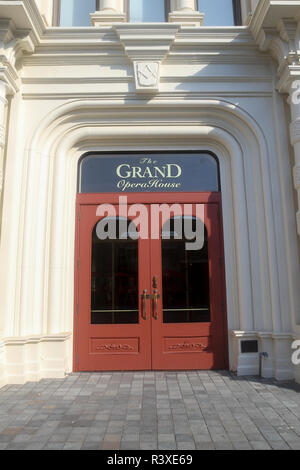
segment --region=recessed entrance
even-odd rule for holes
[[[77,229],[75,323],[75,371],[132,370],[167,370],[222,369],[227,367],[227,330],[226,325],[221,218],[221,195],[216,192],[112,193],[77,194]],[[130,171],[142,175],[157,171],[176,177],[182,170],[179,166],[167,166],[148,169],[124,164],[122,168],[117,164],[117,170],[121,176]]]

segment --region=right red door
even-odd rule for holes
[[[172,214],[160,216],[159,238],[151,240],[152,317],[152,370],[222,369],[227,367],[227,360],[224,287],[222,267],[222,246],[219,207],[217,203],[200,204],[196,196],[189,195],[187,203],[174,205]],[[189,232],[198,233],[197,245],[192,244]],[[155,207],[151,206],[151,218],[155,213]]]

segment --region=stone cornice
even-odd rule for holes
[[[30,35],[32,40],[34,44],[38,44],[39,40],[45,32],[46,28],[46,25],[41,14],[40,13],[35,1],[29,0],[21,0],[23,1],[13,0],[0,0],[0,18],[9,18],[13,19],[17,29],[25,29],[30,30]]]
[[[277,87],[280,92],[288,93],[292,82],[298,76],[300,79],[300,38],[299,34],[300,4],[299,0],[290,1],[284,0],[279,1],[261,0],[253,16],[250,25],[250,29],[261,51],[269,52],[278,64],[278,82]]]
[[[267,57],[259,51],[247,27],[231,28],[183,28],[178,25],[172,25],[164,24],[150,28],[145,32],[144,28],[138,28],[134,25],[123,24],[109,29],[92,27],[79,29],[51,28],[47,29],[33,55],[24,55],[24,64],[29,65],[52,65],[64,63],[70,65],[99,64],[123,64],[129,61],[140,60],[159,60],[172,61],[172,63],[235,63],[261,63],[266,61]],[[222,47],[222,54],[219,53]]]
[[[29,0],[18,1],[11,0],[7,1],[0,1],[0,78],[7,84],[8,92],[12,94],[18,91],[19,87],[19,71],[24,54],[32,54],[34,51],[46,29],[45,24],[36,5],[35,1]]]
[[[299,15],[300,9],[300,0],[260,0],[251,18],[250,27],[253,34],[256,39],[262,28],[278,27],[277,26],[279,22],[282,18],[295,18]]]
[[[83,65],[87,63],[124,64],[130,60],[133,65],[135,61],[161,62],[165,60],[178,64],[191,63],[220,63],[229,64],[260,63],[268,58],[260,53],[251,33],[248,27],[228,27],[224,28],[210,27],[189,28],[179,24],[165,23],[150,25],[145,24],[141,25],[128,23],[117,24],[110,28],[104,27],[70,28],[47,28],[36,6],[35,2],[31,0],[17,1],[0,1],[0,18],[4,26],[2,31],[0,23],[0,72],[6,79],[13,93],[18,89],[18,75],[23,64],[30,65],[53,65],[58,64],[75,65]],[[9,25],[5,24],[8,20]]]

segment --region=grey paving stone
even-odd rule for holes
[[[232,443],[228,441],[216,441],[214,443],[216,450],[230,450],[234,449],[234,447]]]
[[[139,441],[121,441],[120,446],[120,450],[138,450],[140,449],[140,445]]]
[[[6,450],[10,450],[14,451],[19,450],[25,450],[27,445],[26,443],[14,443],[16,444],[10,443],[6,448]]]
[[[209,441],[211,442],[196,442],[196,449],[199,450],[215,450],[215,446],[213,442]]]
[[[140,441],[146,442],[150,442],[157,441],[158,437],[157,434],[150,433],[146,433],[142,432],[140,434]]]
[[[80,450],[83,444],[83,443],[68,442],[64,444],[63,449],[64,450]]]
[[[236,441],[232,442],[232,443],[235,450],[251,450],[252,448],[249,442],[247,441]]]
[[[140,449],[159,450],[193,450],[234,449],[238,450],[255,449],[300,449],[300,386],[291,382],[281,382],[253,377],[238,377],[226,371],[207,371],[171,372],[150,372],[94,373],[72,374],[64,379],[48,380],[16,386],[6,386],[0,390],[0,450],[11,449],[85,449],[89,450],[112,449],[136,450]]]
[[[267,442],[261,441],[251,441],[250,443],[254,451],[255,450],[267,450],[271,449],[271,447]]]
[[[37,443],[30,443],[24,448],[27,450],[42,450],[44,448],[45,444],[40,442],[35,442]]]
[[[140,449],[143,450],[158,450],[158,446],[157,443],[147,442],[140,442]]]
[[[196,448],[196,446],[194,442],[179,442],[181,441],[177,442],[177,449],[180,450],[195,450]]]
[[[286,442],[282,441],[269,441],[269,443],[273,450],[290,450],[290,448],[288,444]]]
[[[97,442],[84,442],[82,446],[81,445],[81,450],[100,450],[101,448],[100,444]]]
[[[177,450],[177,446],[175,442],[173,443],[168,443],[162,442],[164,443],[158,443],[158,450]]]
[[[300,441],[295,441],[297,442],[289,442],[289,444],[288,444],[291,449],[294,450],[300,450]]]
[[[181,434],[175,433],[176,440],[182,442],[194,442],[194,438],[192,434]]]
[[[63,450],[64,448],[64,444],[60,443],[55,443],[51,442],[53,443],[47,443],[43,448],[43,450]]]

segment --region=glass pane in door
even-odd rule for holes
[[[124,223],[120,225],[120,219],[116,219],[116,239],[99,239],[97,233],[97,224],[94,228],[92,235],[92,261],[91,284],[91,324],[136,324],[139,322],[138,289],[138,241],[128,234],[128,228],[131,221],[125,221],[125,231],[119,230]]]
[[[187,249],[186,243],[190,241],[184,237],[184,216],[175,222],[175,218],[170,220],[163,226],[162,233],[162,271],[163,293],[163,323],[185,323],[210,322],[209,270],[208,247],[207,231],[204,226],[204,241],[200,250],[192,251]],[[196,223],[195,217],[192,223]],[[180,223],[181,227],[177,224]]]

